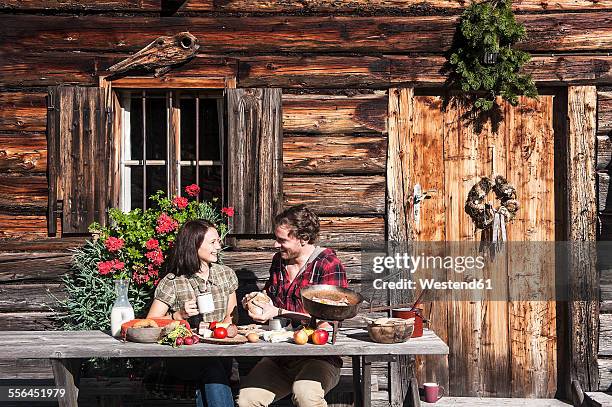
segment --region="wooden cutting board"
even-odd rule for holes
[[[201,338],[200,342],[213,344],[226,345],[232,345],[243,344],[249,341],[247,339],[245,336],[239,334],[232,338],[225,338],[221,339],[213,338]]]

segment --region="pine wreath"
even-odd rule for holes
[[[507,222],[512,220],[515,216],[520,207],[517,196],[515,187],[509,183],[502,175],[496,175],[493,180],[488,177],[484,177],[476,184],[469,191],[465,206],[465,211],[473,220],[477,228],[484,229],[491,227],[494,221],[494,216],[496,212],[504,216]],[[487,202],[487,196],[492,190],[495,192],[496,198],[500,200],[501,204],[497,209]]]

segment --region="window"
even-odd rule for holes
[[[216,197],[223,199],[224,171],[223,161],[224,143],[224,105],[222,92],[182,91],[131,90],[120,92],[122,114],[122,154],[120,166],[122,185],[120,197],[120,207],[125,211],[137,208],[146,209],[153,204],[147,197],[161,189],[169,195],[182,194],[185,186],[195,183],[202,187],[199,199],[206,200]]]

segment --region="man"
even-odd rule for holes
[[[273,303],[261,302],[256,303],[264,312],[260,314],[249,311],[249,315],[257,322],[264,322],[277,316],[289,314],[302,314],[306,320],[310,316],[305,312],[300,295],[301,288],[316,284],[328,284],[346,287],[347,283],[345,269],[333,250],[315,246],[320,227],[318,217],[304,205],[299,205],[290,208],[276,216],[274,223],[276,240],[275,247],[280,250],[273,258],[270,270],[270,276],[263,290],[270,298]],[[328,406],[323,396],[338,384],[342,361],[337,355],[326,357],[264,357],[242,381],[238,401],[238,407],[267,406],[275,401],[293,392],[293,403],[299,407],[323,407]],[[258,293],[251,293],[243,301],[244,306]]]

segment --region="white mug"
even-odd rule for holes
[[[205,293],[198,295],[197,300],[197,302],[198,310],[200,314],[204,314],[212,312],[215,309],[214,304],[212,293]]]

